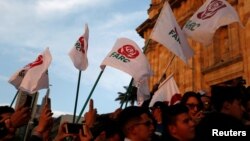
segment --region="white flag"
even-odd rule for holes
[[[20,70],[19,70],[11,76],[8,82],[13,85],[16,89],[19,89],[21,83],[24,77],[27,72],[28,68],[25,67],[23,68]]]
[[[181,95],[176,83],[173,77],[173,75],[170,75],[168,78],[159,85],[159,88],[154,94],[151,101],[150,102],[149,107],[151,107],[153,106],[155,102],[160,101],[162,101],[168,103],[168,105],[173,105],[179,102],[180,102],[181,98]]]
[[[172,11],[170,6],[169,6],[168,2],[165,2],[160,14],[158,18],[151,34],[151,36],[150,38],[160,43],[167,48],[177,56],[179,57],[187,64],[189,57],[190,59],[193,55],[194,54],[192,49],[190,47],[187,40],[177,22]]]
[[[150,66],[146,57],[142,52],[141,50],[135,42],[129,39],[125,38],[118,38],[113,48],[103,61],[101,65],[102,70],[106,65],[110,66],[125,72],[131,75],[134,79],[134,83],[136,87],[140,88],[140,86],[146,79],[152,75],[151,71]],[[147,93],[144,85],[140,90],[145,94]],[[148,96],[149,94],[149,89],[148,91]]]
[[[69,53],[69,55],[75,67],[80,70],[86,70],[87,66],[88,68],[88,64],[87,53],[88,47],[89,31],[87,23],[85,26],[85,31],[83,35],[78,39],[75,45],[71,50]]]
[[[138,106],[141,106],[145,100],[151,99],[150,98],[150,92],[148,83],[148,79],[146,78],[140,82],[138,86],[136,86],[137,88],[137,102]]]
[[[31,94],[36,92],[41,89],[46,88],[48,88],[49,84],[48,79],[48,73],[47,71],[52,59],[51,55],[48,48],[46,48],[46,50],[40,55],[37,58],[34,62],[30,63],[27,65],[22,69],[17,72],[10,78],[9,83],[10,83],[16,87],[16,88],[29,93]]]
[[[235,22],[239,22],[242,27],[242,25],[238,15],[234,8],[226,1],[224,0],[207,0],[186,23],[183,28],[184,33],[191,38],[196,41],[201,43],[206,46],[207,46],[212,43],[213,37],[214,34],[219,27]]]

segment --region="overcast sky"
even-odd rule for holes
[[[10,104],[17,90],[7,82],[11,75],[35,59],[48,46],[53,58],[52,63],[49,68],[49,72],[51,88],[52,110],[57,115],[63,113],[73,114],[78,75],[78,71],[73,65],[68,55],[68,53],[75,43],[78,38],[83,34],[85,23],[88,23],[90,33],[89,36],[89,48],[88,52],[89,66],[86,71],[82,72],[80,89],[77,114],[79,113],[84,103],[100,72],[99,66],[114,44],[117,38],[124,37],[132,39],[142,48],[144,44],[144,40],[136,33],[135,29],[143,22],[147,19],[147,9],[149,8],[150,0],[27,0],[23,1],[19,0],[0,0],[0,80],[0,105]],[[114,111],[119,106],[119,102],[113,100],[118,96],[117,92],[125,92],[123,86],[127,86],[130,82],[131,76],[125,73],[110,67],[107,67],[102,76],[93,94],[94,104],[100,114]],[[42,98],[45,94],[46,90],[41,90],[38,102],[39,104]]]

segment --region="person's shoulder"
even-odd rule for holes
[[[231,128],[242,128],[240,127],[244,128],[245,127],[243,123],[238,119],[237,119],[232,116],[218,112],[212,112],[214,113],[207,114],[200,122],[197,126],[207,126],[213,128],[223,128],[221,129],[226,128],[224,129]]]
[[[30,140],[28,141],[42,141],[42,138],[36,135],[31,135]]]
[[[247,130],[245,125],[239,120],[238,119],[226,114],[220,113],[211,113],[202,119],[198,125],[196,127],[196,135],[197,141],[210,141],[214,139],[217,139],[218,135],[219,137],[223,136],[223,138],[235,136],[237,136],[237,139],[244,141],[250,134]]]

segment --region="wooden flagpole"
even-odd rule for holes
[[[94,91],[96,86],[100,79],[100,78],[102,75],[105,69],[106,68],[102,69],[98,76],[98,77],[93,87],[92,88],[90,93],[86,101],[85,102],[84,106],[83,106],[81,111],[77,119],[76,123],[78,123],[86,107],[86,106],[90,99]]]
[[[75,123],[76,112],[77,108],[78,98],[80,85],[81,75],[81,70],[79,70],[78,81],[77,88],[75,101],[74,112],[73,119],[73,123]]]
[[[176,55],[174,53],[171,59],[167,65],[166,69],[164,71],[162,76],[158,82],[158,84],[161,82],[164,77],[165,74],[168,69],[172,63]]]

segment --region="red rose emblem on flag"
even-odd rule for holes
[[[198,18],[204,20],[209,18],[215,15],[218,10],[223,8],[227,6],[221,1],[217,0],[212,0],[214,1],[210,1],[212,2],[207,6],[205,11],[198,13],[197,16]]]
[[[131,45],[124,45],[123,47],[119,48],[118,53],[119,53],[127,57],[128,58],[132,59],[137,57],[139,55],[139,51],[135,49],[136,48]]]
[[[24,67],[30,69],[31,68],[42,64],[43,62],[43,56],[41,55],[39,55],[35,61],[31,63],[30,63]]]
[[[78,41],[77,41],[75,45],[76,49],[76,50],[81,51],[84,55],[85,53],[85,48],[84,50],[85,42],[84,37],[80,37]]]

